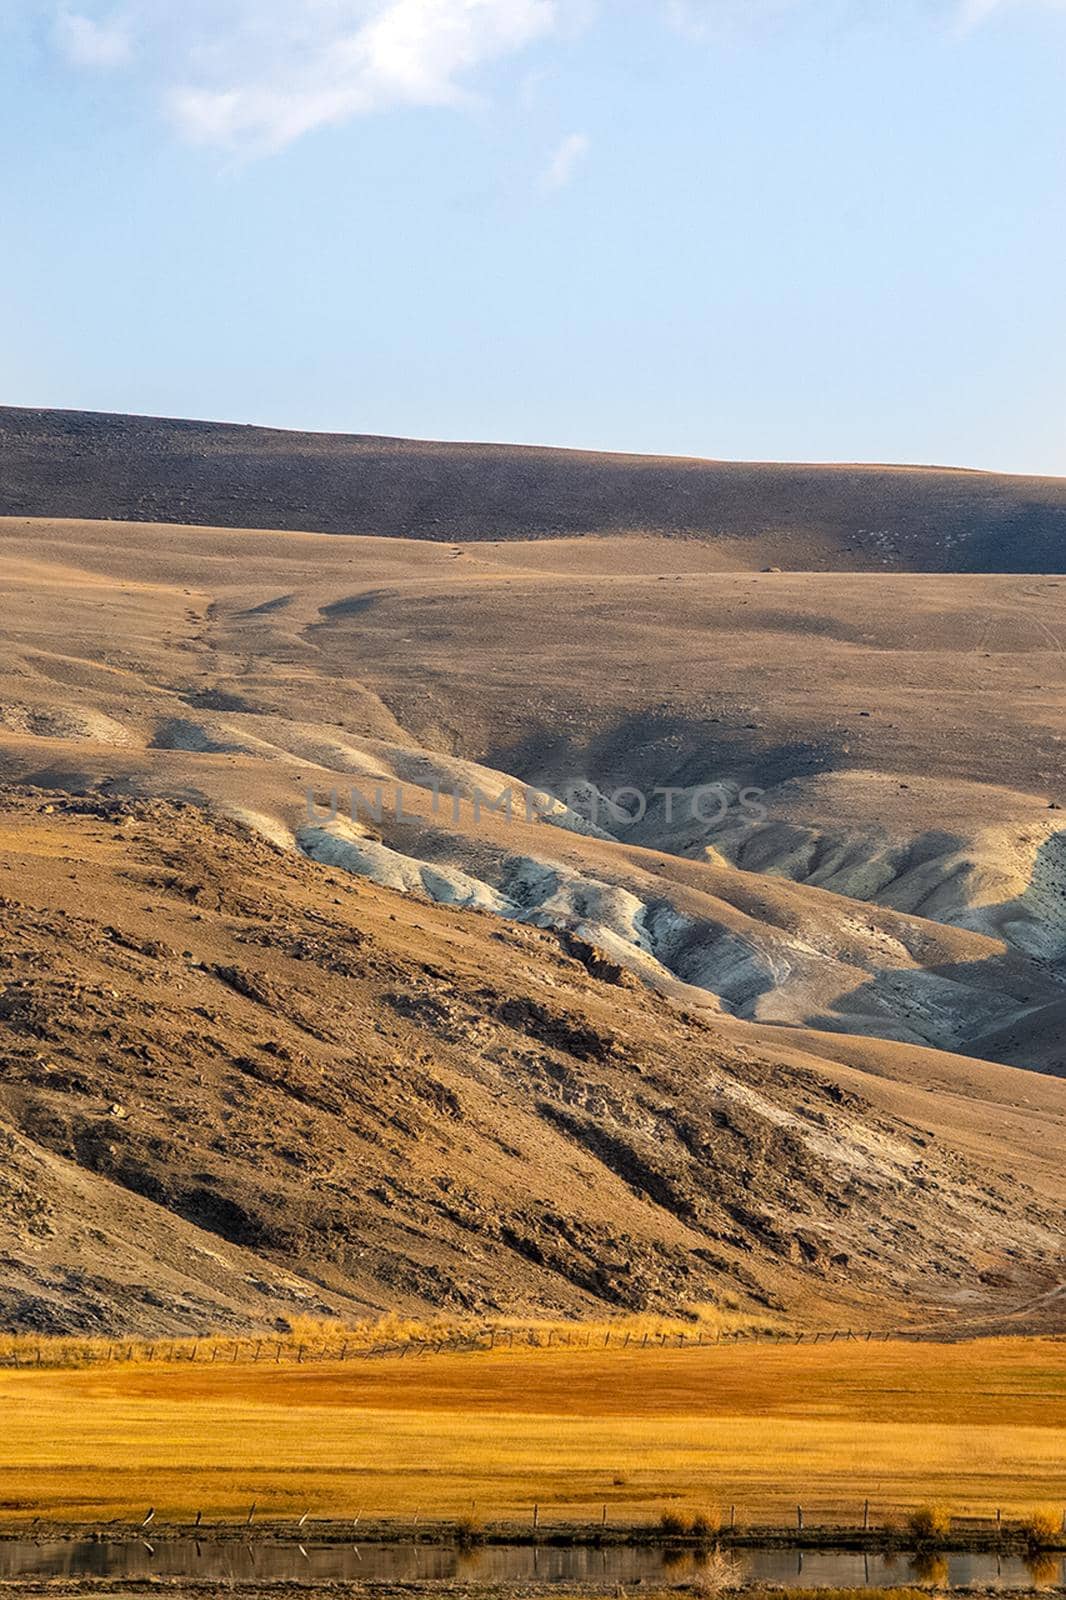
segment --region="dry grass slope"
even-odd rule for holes
[[[702,1305],[683,1317],[620,1315],[605,1321],[584,1317],[580,1322],[450,1319],[419,1319],[392,1314],[371,1320],[347,1321],[300,1315],[287,1319],[285,1329],[227,1334],[211,1332],[167,1338],[0,1334],[0,1366],[22,1369],[84,1368],[112,1364],[297,1365],[411,1355],[421,1357],[446,1351],[472,1353],[502,1349],[600,1349],[697,1348],[730,1340],[753,1339],[802,1341],[805,1335],[788,1332],[777,1319]],[[839,1335],[826,1333],[825,1338],[834,1342]],[[821,1333],[807,1336],[818,1342]]]
[[[665,1509],[684,1519],[736,1504],[740,1522],[789,1524],[801,1502],[810,1519],[856,1525],[869,1498],[875,1524],[945,1505],[957,1516],[1020,1518],[1066,1499],[1066,1347],[1056,1341],[1020,1340],[933,1347],[926,1345],[853,1346],[776,1349],[754,1346],[686,1351],[551,1349],[293,1368],[121,1366],[82,1372],[0,1372],[5,1427],[0,1445],[0,1473],[18,1465],[17,1486],[7,1490],[5,1512],[10,1519],[132,1520],[154,1504],[159,1522],[206,1517],[242,1522],[254,1500],[259,1521],[303,1516],[455,1520],[474,1507],[481,1520],[528,1522],[535,1502],[543,1523],[597,1520],[605,1503],[613,1523],[655,1522]]]

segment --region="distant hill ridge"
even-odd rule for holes
[[[380,535],[454,541],[645,533],[720,542],[744,565],[773,560],[794,568],[985,572],[1059,572],[1066,556],[1066,479],[1011,476],[948,468],[744,463],[586,452],[525,446],[426,442],[368,436],[293,432],[250,426],[66,411],[0,408],[0,515],[83,518]]]

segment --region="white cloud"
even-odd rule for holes
[[[480,65],[519,50],[552,31],[556,20],[556,0],[379,0],[376,4],[346,4],[341,0],[300,0],[274,8],[274,25],[260,13],[252,30],[253,62],[218,82],[189,80],[176,86],[167,98],[182,132],[196,141],[277,149],[311,130],[391,107],[455,105],[468,97],[463,80]]]
[[[55,45],[70,62],[83,67],[112,66],[129,58],[133,31],[137,34],[141,66],[181,132],[194,141],[252,150],[275,149],[312,130],[361,115],[406,106],[450,106],[471,99],[471,80],[479,67],[523,49],[554,31],[582,0],[179,0],[118,0],[121,12],[102,13],[103,0],[82,0],[78,12],[64,7],[53,14]],[[32,6],[49,0],[22,0]]]
[[[596,15],[606,27],[613,11],[609,0],[0,0],[0,6],[43,15],[64,58],[82,69],[112,68],[131,60],[135,41],[140,81],[153,90],[179,133],[193,142],[253,153],[278,149],[309,132],[372,113],[405,107],[449,107],[472,101],[482,69],[553,35],[562,40],[587,26]],[[687,34],[710,37],[722,30],[761,28],[792,14],[822,16],[869,5],[871,0],[632,0]],[[915,0],[966,29],[1001,10],[1038,6],[1062,9],[1066,0]],[[555,153],[543,180],[549,189],[566,183],[587,151],[582,135],[572,135]]]
[[[366,114],[407,106],[452,106],[470,101],[476,70],[548,36],[579,11],[585,0],[76,0],[77,8],[50,0],[11,0],[30,13],[38,9],[50,18],[55,46],[68,62],[83,69],[115,66],[130,59],[135,36],[139,66],[181,133],[193,141],[252,151],[278,149],[307,132]]]
[[[791,13],[838,16],[861,9],[860,0],[659,0],[667,20],[676,30],[693,37],[706,37],[724,32],[732,32],[781,20]],[[995,12],[1025,7],[1058,10],[1066,9],[1066,0],[925,0],[925,7],[931,16],[940,18],[949,25],[953,22],[965,30],[977,27]]]
[[[961,27],[967,30],[978,26],[994,11],[1000,8],[1001,0],[959,0],[957,16]]]
[[[108,68],[124,64],[132,57],[132,41],[126,25],[121,19],[101,20],[63,9],[54,20],[54,35],[56,46],[64,57],[77,67]]]
[[[571,180],[577,168],[586,158],[590,149],[590,139],[582,133],[573,133],[562,140],[553,153],[541,179],[542,186],[545,190],[554,191],[564,188]]]

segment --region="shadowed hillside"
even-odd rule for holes
[[[753,464],[517,447],[291,432],[233,425],[75,412],[0,408],[0,515],[85,518],[402,536],[421,539],[482,540],[632,532],[698,538],[721,548],[723,567],[778,565],[794,569],[870,569],[977,572],[1061,571],[1066,538],[1066,480],[1008,476],[938,468]]]

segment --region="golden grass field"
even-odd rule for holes
[[[105,1520],[138,1516],[153,1505],[160,1521],[194,1516],[242,1521],[255,1501],[258,1517],[458,1517],[525,1521],[538,1502],[543,1522],[608,1517],[619,1522],[653,1519],[667,1506],[688,1510],[736,1504],[740,1522],[788,1521],[801,1500],[810,1517],[853,1522],[868,1496],[875,1520],[933,1501],[964,1515],[1014,1514],[1066,1504],[1066,1340],[1012,1339],[949,1345],[894,1343],[778,1347],[756,1344],[683,1350],[534,1349],[298,1366],[139,1363],[0,1372],[0,1514],[6,1520]]]
[[[79,1367],[113,1361],[125,1363],[160,1362],[238,1363],[259,1360],[285,1363],[354,1357],[357,1352],[405,1346],[414,1351],[424,1346],[489,1341],[548,1349],[558,1346],[589,1345],[597,1347],[666,1342],[713,1342],[716,1337],[791,1337],[781,1319],[722,1306],[700,1305],[688,1307],[687,1315],[669,1316],[635,1313],[607,1320],[584,1319],[580,1324],[543,1320],[501,1319],[489,1324],[474,1323],[469,1317],[414,1318],[395,1314],[353,1322],[307,1316],[292,1317],[285,1332],[233,1335],[213,1332],[196,1336],[110,1339],[104,1336],[0,1334],[0,1365]]]

